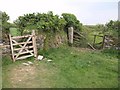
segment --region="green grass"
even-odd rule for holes
[[[113,56],[109,53],[104,51],[91,51],[78,49],[67,47],[62,47],[54,49],[50,49],[47,51],[39,51],[39,53],[47,58],[52,60],[52,62],[48,62],[47,60],[39,61],[34,61],[33,57],[25,60],[19,61],[12,63],[9,61],[9,57],[3,57],[3,86],[4,88],[9,87],[16,87],[21,88],[19,87],[40,88],[85,88],[113,88],[118,87],[118,79],[117,81],[118,75],[118,61],[117,57]],[[27,60],[31,61],[35,64],[31,66],[31,70],[32,68],[34,73],[28,72],[22,74],[22,77],[19,76],[19,73],[16,78],[22,78],[25,77],[27,78],[23,79],[22,83],[20,83],[16,81],[15,85],[13,85],[12,81],[9,79],[14,77],[13,76],[17,71],[13,69],[17,68],[16,69],[22,68],[24,69],[28,66],[22,66],[22,63],[27,61]],[[33,68],[34,66],[34,70]]]

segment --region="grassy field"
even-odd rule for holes
[[[48,59],[44,59],[43,61],[37,61],[33,59],[35,58],[29,58],[25,60],[17,61],[14,63],[11,62],[9,56],[4,56],[3,59],[3,88],[50,88],[113,88],[118,87],[118,60],[116,56],[117,55],[115,51],[105,50],[107,51],[92,51],[88,49],[73,48],[65,47],[59,47],[61,48],[51,49],[45,52],[43,51],[39,51],[39,54],[43,55],[43,56]],[[21,63],[29,61],[33,62],[33,65],[25,66]],[[46,61],[49,59],[53,60],[50,62]]]

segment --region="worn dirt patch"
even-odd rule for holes
[[[10,81],[10,84],[12,88],[49,88],[54,87],[55,82],[54,79],[54,77],[55,79],[54,74],[55,76],[58,70],[55,69],[57,68],[51,68],[51,66],[52,62],[50,65],[50,62],[44,62],[36,61],[32,64],[34,65],[30,65],[26,66],[22,64],[22,63],[18,65],[18,64],[10,69],[9,78],[8,80]]]
[[[14,88],[21,86],[23,83],[23,85],[27,83],[25,82],[28,81],[26,82],[31,81],[35,78],[36,74],[36,67],[34,65],[30,66],[32,65],[27,66],[20,64],[22,65],[19,65],[13,69],[11,71],[10,75],[11,79],[10,77],[11,84],[12,84]]]

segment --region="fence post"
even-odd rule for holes
[[[11,34],[9,34],[10,42],[10,44],[12,55],[13,62],[15,62],[14,53],[13,49],[14,51],[12,41]]]
[[[74,44],[73,43],[73,27],[69,27],[68,30],[68,39],[70,40],[68,40],[70,45]]]
[[[33,47],[34,53],[34,57],[37,57],[37,50],[36,43],[36,39],[35,30],[32,30],[32,37],[33,45],[34,49]]]

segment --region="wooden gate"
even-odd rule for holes
[[[33,30],[31,35],[20,36],[16,36],[12,37],[9,33],[10,43],[12,55],[12,58],[15,63],[16,60],[23,59],[24,59],[32,56],[37,57],[37,54],[36,41],[35,31]]]

